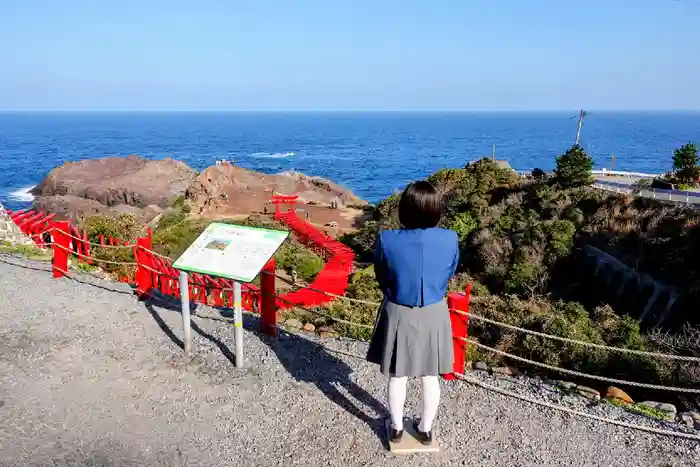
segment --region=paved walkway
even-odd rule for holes
[[[232,326],[217,321],[194,319],[196,354],[189,361],[182,356],[180,319],[177,311],[136,301],[126,286],[91,280],[51,279],[45,269],[47,265],[24,263],[24,267],[7,264],[21,260],[0,258],[0,466],[191,466],[559,466],[624,466],[699,465],[700,451],[696,443],[635,432],[542,409],[458,382],[443,385],[443,405],[436,429],[443,448],[439,454],[397,458],[387,453],[381,438],[384,381],[372,364],[328,351],[314,338],[285,334],[275,342],[246,331],[247,369],[236,371],[231,362]],[[359,353],[363,343],[330,341],[322,343]],[[409,416],[420,405],[414,388],[409,395]]]

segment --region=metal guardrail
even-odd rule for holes
[[[700,205],[700,193],[680,190],[669,190],[654,188],[637,188],[629,184],[596,180],[592,186],[602,189],[619,193],[636,194],[634,195],[659,200],[680,203]]]

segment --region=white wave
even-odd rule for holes
[[[32,202],[34,199],[34,195],[29,192],[36,186],[34,185],[32,186],[24,187],[10,192],[9,195],[10,198],[16,201],[27,202]]]
[[[290,157],[295,156],[295,152],[273,153],[258,152],[251,154],[252,157],[261,158],[272,158],[270,159],[286,158]]]

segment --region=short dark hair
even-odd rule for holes
[[[404,228],[411,229],[423,229],[436,227],[441,219],[443,207],[442,196],[438,190],[433,185],[427,181],[417,181],[408,185],[401,196],[399,203],[399,221]]]

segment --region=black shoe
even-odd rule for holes
[[[390,438],[390,442],[393,443],[398,443],[401,441],[404,430],[396,430],[392,428],[391,431]]]
[[[416,433],[418,441],[423,445],[428,446],[432,444],[432,431],[425,432],[419,431],[419,422],[414,421],[413,426]]]

